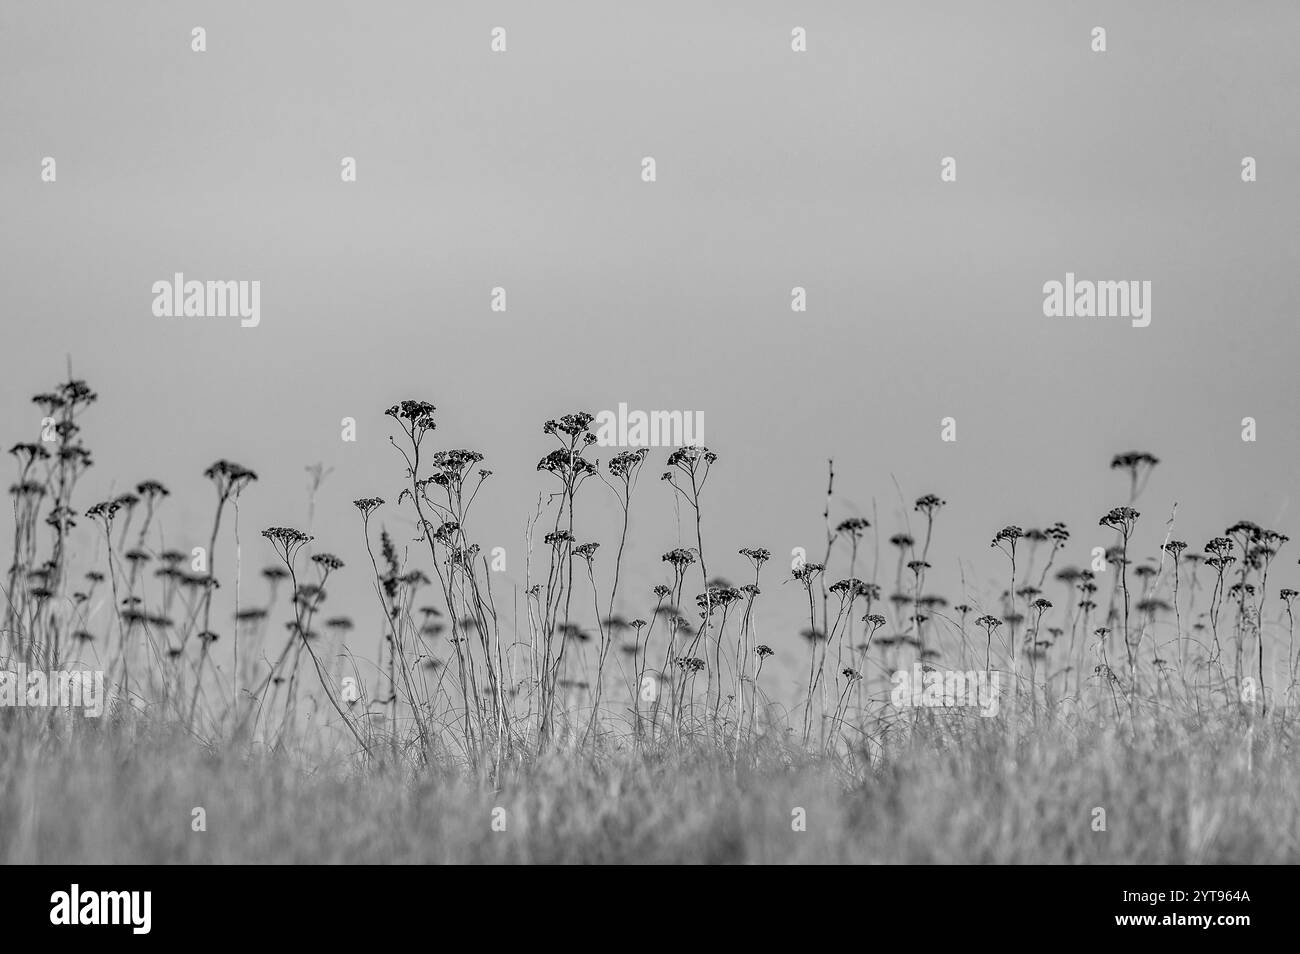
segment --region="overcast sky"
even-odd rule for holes
[[[935,583],[950,599],[993,598],[1004,568],[988,541],[999,527],[1066,521],[1076,535],[1066,559],[1082,564],[1106,509],[1126,502],[1127,482],[1106,468],[1114,452],[1147,449],[1162,459],[1142,501],[1139,545],[1151,551],[1176,500],[1177,533],[1196,547],[1241,517],[1300,536],[1294,496],[1300,443],[1295,367],[1298,338],[1300,7],[1293,3],[534,3],[7,3],[0,7],[0,270],[6,333],[0,351],[0,415],[7,443],[35,438],[40,416],[28,398],[63,377],[66,358],[101,394],[84,426],[98,463],[84,483],[82,505],[151,476],[173,488],[163,524],[177,546],[204,543],[214,495],[200,474],[217,456],[238,460],[262,475],[242,504],[245,562],[271,558],[257,528],[307,524],[306,464],[333,467],[316,504],[317,543],[353,564],[328,608],[368,619],[355,497],[376,494],[391,502],[379,515],[396,531],[402,468],[382,408],[409,396],[439,405],[439,446],[478,448],[496,474],[477,505],[481,545],[506,545],[511,578],[521,579],[523,523],[547,483],[534,465],[551,448],[541,423],[573,409],[682,409],[704,413],[706,443],[721,456],[705,500],[705,533],[722,575],[742,577],[741,546],[819,549],[828,456],[837,473],[833,519],[876,511],[886,536],[902,528],[899,503],[931,491],[947,499],[931,556]],[[646,615],[662,552],[680,543],[668,489],[657,480],[667,451],[653,450],[635,506],[626,615]],[[261,324],[154,317],[151,285],[174,275],[262,282]],[[1043,284],[1070,272],[1082,278],[1152,282],[1152,323],[1043,317]],[[799,646],[793,585],[778,587],[789,558],[770,567],[770,643],[793,654]],[[592,485],[585,538],[616,546],[613,504]],[[791,287],[807,288],[808,312],[790,312]],[[493,286],[507,288],[508,312],[488,309]],[[342,157],[356,157],[358,182],[340,182]],[[358,442],[340,441],[342,417],[357,418]],[[489,51],[494,26],[507,29],[507,53]],[[957,159],[957,182],[940,182],[942,157]],[[1242,157],[1257,159],[1258,182],[1241,182]],[[1258,442],[1240,440],[1242,417],[1257,419]],[[939,440],[944,416],[957,418],[957,442]],[[1107,29],[1107,52],[1091,52],[1092,27]],[[658,181],[641,182],[642,157],[656,158]],[[795,26],[808,30],[807,53],[790,50]],[[40,181],[45,156],[57,159],[57,182]],[[207,30],[207,52],[191,52],[194,26]],[[1277,583],[1298,583],[1292,558]]]

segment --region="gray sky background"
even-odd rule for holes
[[[1001,525],[1070,524],[1072,563],[1109,540],[1096,518],[1127,499],[1125,479],[1106,470],[1113,452],[1144,448],[1163,459],[1142,501],[1139,547],[1152,550],[1177,499],[1177,532],[1196,546],[1242,517],[1300,536],[1296,511],[1299,188],[1300,7],[1293,3],[653,3],[7,3],[0,7],[0,255],[6,333],[0,351],[0,412],[6,444],[35,438],[40,416],[28,398],[63,377],[66,354],[102,399],[84,421],[98,463],[83,483],[82,505],[151,476],[173,489],[163,522],[171,543],[203,543],[214,496],[200,472],[217,457],[232,457],[262,475],[242,504],[245,565],[271,557],[257,529],[306,523],[306,464],[334,466],[317,502],[317,542],[352,564],[326,608],[369,621],[355,496],[383,495],[390,527],[402,474],[382,408],[410,396],[439,405],[438,446],[478,448],[496,474],[478,502],[478,541],[508,547],[511,578],[521,579],[523,522],[547,483],[534,465],[551,447],[541,423],[575,408],[702,410],[707,444],[721,455],[704,507],[715,573],[743,577],[739,546],[820,549],[826,457],[836,458],[835,519],[878,509],[885,537],[901,528],[898,503],[932,491],[946,498],[931,559],[934,584],[952,600],[994,597],[1005,567],[988,540]],[[179,270],[189,278],[261,280],[262,326],[153,317],[151,284]],[[1044,318],[1041,286],[1070,270],[1081,278],[1151,280],[1153,323]],[[680,543],[658,449],[644,472],[626,563],[635,575],[624,613],[646,615],[662,552]],[[797,605],[781,559],[767,569],[771,644],[794,652]],[[586,529],[612,558],[615,507],[592,485]],[[793,285],[809,289],[808,314],[789,311]],[[357,157],[359,182],[339,182],[341,157]],[[489,30],[508,29],[509,53],[489,52]],[[509,312],[488,310],[493,285],[508,288]],[[957,157],[958,182],[939,182],[941,157]],[[1109,52],[1091,53],[1088,32],[1106,26]],[[939,420],[957,417],[958,443],[940,442]],[[809,52],[790,52],[791,27],[808,29]],[[340,442],[341,417],[358,419],[358,443]],[[41,157],[57,158],[58,183],[40,182]],[[658,183],[639,181],[643,155],[657,158]],[[190,52],[191,27],[207,28],[208,52]],[[1244,155],[1258,159],[1259,182],[1240,182]],[[1245,415],[1258,419],[1258,443],[1239,440]],[[1293,552],[1277,583],[1298,583]],[[956,589],[961,557],[972,592]]]

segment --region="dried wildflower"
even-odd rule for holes
[[[550,473],[562,481],[568,486],[574,487],[584,479],[597,473],[596,466],[575,451],[564,449],[558,449],[549,453],[539,461],[536,470]]]
[[[647,457],[649,452],[648,448],[641,448],[635,451],[624,451],[617,454],[611,459],[607,466],[610,474],[615,477],[627,480],[631,479]]]
[[[182,574],[180,581],[181,585],[189,589],[202,590],[208,590],[220,588],[219,582],[213,577],[209,575],[191,574]]]
[[[354,506],[362,513],[363,517],[367,519],[378,507],[382,506],[385,502],[382,498],[376,497],[366,497],[357,499],[353,501]]]
[[[1221,559],[1231,552],[1235,545],[1234,542],[1226,537],[1217,537],[1212,539],[1205,545],[1204,549],[1208,552]]]
[[[257,479],[257,475],[252,471],[236,463],[222,459],[209,466],[204,472],[204,476],[213,481],[217,489],[219,500],[223,502],[231,496],[238,496],[247,485]]]
[[[48,451],[43,445],[34,443],[25,442],[15,444],[9,449],[9,453],[19,459],[22,470],[26,470],[31,463],[39,459],[44,460],[50,456]]]
[[[72,379],[59,386],[59,396],[64,407],[74,407],[79,404],[86,405],[93,403],[98,399],[98,395],[90,388],[84,380]]]
[[[693,549],[681,548],[676,548],[662,555],[661,561],[669,563],[679,570],[693,564],[696,560],[695,552]]]
[[[1137,511],[1130,507],[1118,507],[1112,509],[1099,520],[1099,525],[1111,528],[1122,534],[1126,539],[1131,534],[1136,521],[1140,515]]]
[[[413,400],[404,400],[384,410],[384,414],[397,420],[409,434],[416,432],[421,434],[436,427],[434,420],[435,406],[429,402]]]
[[[844,520],[836,526],[835,532],[839,535],[846,535],[855,538],[860,537],[871,525],[865,518],[857,517],[853,517]]]
[[[155,480],[146,480],[136,485],[136,492],[150,502],[158,498],[169,496],[170,492],[163,484]]]
[[[131,628],[148,623],[148,615],[141,610],[132,608],[123,611],[120,615],[122,623]]]
[[[705,470],[717,460],[717,455],[706,447],[699,445],[689,445],[675,449],[669,456],[666,466],[677,467],[687,473],[694,473],[703,464]]]
[[[794,579],[804,583],[806,586],[810,587],[814,579],[825,570],[824,565],[815,563],[805,563],[791,571]]]
[[[836,582],[829,587],[829,591],[839,596],[842,602],[855,600],[860,597],[866,597],[870,592],[870,586],[857,578],[848,578]]]
[[[706,610],[710,613],[719,608],[725,608],[734,602],[742,598],[741,592],[736,588],[728,586],[709,586],[705,593],[696,595],[696,605],[700,608]]]
[[[1111,469],[1131,469],[1141,466],[1155,467],[1160,461],[1149,453],[1143,452],[1131,451],[1115,455],[1110,465]]]
[[[115,501],[104,501],[93,505],[86,511],[86,515],[99,521],[107,534],[120,507]]]
[[[77,473],[94,465],[92,455],[87,449],[79,445],[73,446],[61,446],[58,452],[58,459]]]
[[[451,549],[446,561],[449,565],[461,567],[465,570],[472,573],[480,548],[476,543],[466,547],[455,547]]]
[[[946,505],[946,502],[933,494],[926,494],[916,500],[914,507],[916,511],[923,513],[928,517],[932,517],[936,511]]]
[[[1243,552],[1249,551],[1251,545],[1260,541],[1264,535],[1264,531],[1259,525],[1249,521],[1239,521],[1225,531],[1225,537],[1235,538],[1240,545]]]
[[[314,539],[314,537],[292,528],[276,527],[262,531],[262,535],[270,541],[286,564],[291,568],[297,552],[307,543]]]
[[[544,538],[545,543],[557,548],[557,549],[566,543],[571,543],[575,542],[575,538],[571,532],[567,530],[559,530],[547,533]]]
[[[430,584],[431,580],[424,572],[417,568],[409,571],[398,578],[398,582],[405,586],[412,588]],[[476,553],[478,549],[477,545],[470,548]]]
[[[588,430],[589,426],[596,418],[588,412],[574,412],[565,415],[557,420],[550,420],[546,422],[543,429],[544,433],[555,435],[562,433],[572,438],[577,438]]]
[[[20,499],[27,498],[35,498],[39,499],[45,495],[45,489],[43,485],[34,481],[24,481],[16,484],[10,485],[9,489],[9,493],[16,498]]]
[[[1138,451],[1129,451],[1114,456],[1110,465],[1111,469],[1127,470],[1130,478],[1130,495],[1134,500],[1140,494],[1150,476],[1151,471],[1159,462],[1158,458],[1146,452]]]
[[[433,455],[431,462],[433,469],[432,475],[420,483],[431,483],[457,491],[461,488],[470,469],[476,464],[483,460],[483,455],[475,451],[464,449],[438,451]]]
[[[326,597],[326,592],[318,584],[306,583],[298,586],[294,597],[296,602],[301,603],[304,607],[309,607],[324,601]]]
[[[460,534],[461,526],[459,522],[452,520],[441,523],[433,532],[434,539],[444,544],[449,546],[454,544]],[[429,526],[426,521],[426,528]]]
[[[997,532],[992,541],[991,547],[1004,549],[1004,551],[1014,554],[1017,541],[1024,536],[1024,532],[1019,526],[1009,525]]]

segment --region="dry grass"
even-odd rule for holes
[[[109,714],[97,721],[56,709],[0,709],[0,861],[81,863],[468,862],[1234,863],[1299,861],[1293,589],[1277,590],[1285,535],[1242,521],[1195,552],[1165,530],[1155,551],[1143,554],[1137,501],[1157,460],[1147,453],[1119,454],[1111,466],[1129,476],[1128,501],[1098,521],[1115,536],[1106,572],[1062,565],[1071,536],[1062,523],[1040,531],[1005,526],[991,540],[1005,591],[943,599],[928,579],[944,501],[929,493],[915,501],[916,535],[896,533],[864,582],[867,535],[881,532],[863,517],[832,519],[834,471],[827,482],[825,555],[787,570],[762,547],[716,548],[703,535],[719,457],[704,447],[672,451],[655,489],[667,488],[694,539],[663,554],[651,593],[632,592],[623,558],[646,451],[596,457],[590,415],[574,413],[545,424],[551,447],[537,467],[550,488],[531,520],[522,611],[507,621],[486,555],[473,543],[471,510],[489,473],[473,450],[433,450],[434,407],[408,400],[390,408],[404,481],[397,499],[355,501],[369,564],[349,569],[292,526],[265,529],[266,590],[253,592],[229,542],[240,540],[239,500],[258,480],[253,470],[220,460],[205,472],[216,492],[206,568],[193,570],[155,538],[155,519],[169,495],[157,480],[82,510],[74,497],[92,458],[81,437],[83,416],[96,397],[82,381],[35,398],[53,424],[51,440],[15,445],[14,536],[0,663],[57,670],[100,660],[116,693]],[[999,711],[900,706],[890,701],[890,673],[920,665],[1002,676]],[[797,699],[771,699],[763,667],[772,651],[756,637],[766,589],[795,593],[807,623]],[[369,624],[324,615],[321,604],[332,574],[352,571],[373,577]],[[401,556],[382,524],[385,507],[400,507],[427,531]],[[588,544],[590,494],[613,493],[622,521]],[[68,545],[79,522],[98,533],[99,568],[73,568]],[[708,571],[730,549],[753,576],[737,587]],[[217,585],[245,594],[222,641]],[[378,642],[379,655],[363,666],[354,646]],[[642,620],[617,616],[624,605],[644,607]],[[204,810],[207,830],[192,830],[193,809]]]
[[[1055,729],[1024,737],[1013,761],[1001,721],[968,717],[946,730],[920,719],[862,779],[850,780],[824,763],[794,760],[792,753],[765,747],[742,769],[708,751],[689,748],[665,760],[620,753],[558,753],[503,772],[498,783],[457,774],[262,756],[201,746],[178,732],[113,721],[82,723],[76,736],[52,729],[48,718],[31,712],[0,717],[0,863],[1133,863],[1294,863],[1300,859],[1299,771],[1292,746],[1270,731],[1246,743],[1233,724],[1155,726],[1139,745],[1105,732],[1076,736]],[[206,809],[207,832],[190,831],[195,806]],[[1095,807],[1106,808],[1106,832],[1092,830]],[[796,807],[806,810],[806,831],[791,830]],[[505,831],[493,831],[493,809],[504,808]]]

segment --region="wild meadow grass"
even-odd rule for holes
[[[517,593],[501,583],[473,534],[475,501],[490,474],[479,451],[435,447],[436,408],[411,399],[388,408],[398,493],[355,500],[355,529],[368,559],[347,566],[297,527],[241,527],[239,501],[257,488],[253,469],[222,459],[208,468],[213,515],[202,554],[165,548],[157,526],[170,492],[152,478],[111,499],[83,501],[77,489],[93,461],[82,430],[97,395],[74,379],[34,398],[45,419],[40,440],[14,445],[12,563],[6,575],[0,670],[103,669],[113,695],[102,719],[55,706],[0,706],[0,860],[11,863],[406,862],[1281,863],[1299,860],[1293,572],[1285,534],[1243,520],[1196,548],[1166,530],[1153,553],[1139,549],[1140,497],[1157,459],[1143,451],[1117,454],[1111,466],[1127,478],[1128,494],[1097,520],[1111,546],[1071,564],[1068,528],[990,528],[989,558],[1006,584],[1000,593],[945,596],[930,583],[946,502],[932,493],[914,500],[919,532],[890,535],[891,555],[867,568],[866,549],[883,531],[861,516],[832,515],[833,466],[824,507],[825,550],[790,563],[754,542],[705,539],[706,512],[726,505],[724,461],[704,446],[660,451],[601,448],[588,413],[572,413],[543,424],[537,470],[546,487],[528,521],[525,581]],[[804,616],[799,692],[788,699],[771,683],[772,647],[759,638],[764,602],[778,586],[797,593]],[[670,493],[694,538],[649,567],[624,566],[633,513],[647,493]],[[344,572],[368,577],[372,602],[346,617],[324,607],[328,585]],[[959,672],[996,688],[968,705],[929,682]],[[398,547],[383,521],[396,509],[420,528],[414,547]],[[75,528],[96,533],[95,565],[73,566]],[[612,494],[620,520],[597,530],[593,498]],[[736,584],[709,570],[736,554],[751,574]],[[897,692],[898,672],[922,673],[928,691]]]

